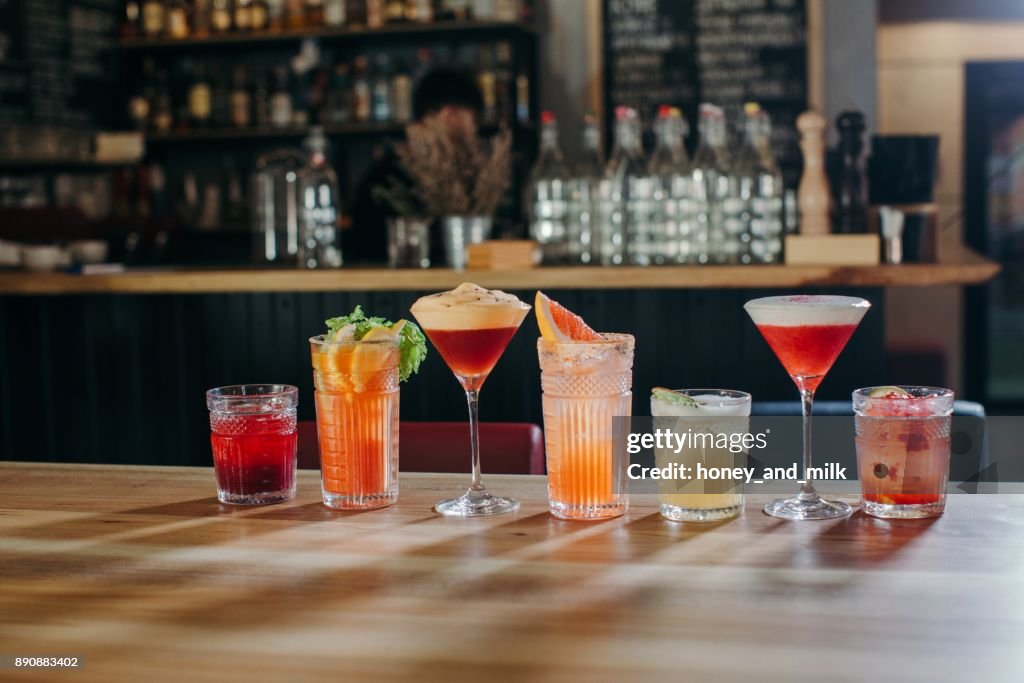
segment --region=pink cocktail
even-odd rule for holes
[[[912,386],[861,388],[853,392],[858,472],[861,488],[861,503],[863,512],[879,517],[914,518],[935,516],[943,513],[950,462],[950,435],[954,394],[948,389]]]
[[[762,298],[748,301],[744,308],[788,373],[800,392],[804,426],[803,476],[800,493],[793,498],[776,500],[764,505],[764,512],[772,516],[793,520],[837,518],[850,514],[852,508],[845,503],[826,501],[819,496],[807,474],[812,465],[811,417],[814,393],[870,307],[870,303],[860,297],[795,295]]]

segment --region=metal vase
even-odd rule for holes
[[[442,219],[442,226],[446,265],[460,271],[465,269],[467,261],[467,249],[469,245],[482,243],[489,238],[492,228],[492,218],[488,216],[449,216]]]

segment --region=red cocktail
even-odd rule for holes
[[[862,494],[862,509],[869,514],[881,517],[913,518],[940,515],[944,508],[950,461],[950,435],[953,391],[923,387],[899,387],[889,386],[859,389],[853,393],[858,471]]]
[[[457,516],[473,516],[506,513],[518,510],[518,501],[493,495],[486,491],[481,480],[477,415],[479,391],[531,307],[510,294],[495,290],[487,290],[470,283],[464,283],[454,290],[422,297],[411,306],[411,311],[430,340],[465,390],[469,411],[472,469],[472,482],[466,493],[457,498],[440,501],[434,508],[441,514]]]
[[[826,501],[819,496],[807,475],[812,465],[811,434],[811,420],[814,392],[835,361],[870,306],[869,302],[856,297],[799,295],[770,297],[749,301],[743,306],[800,391],[804,428],[803,474],[800,494],[792,498],[775,500],[763,506],[765,514],[790,520],[827,519],[845,516],[853,510],[846,503]]]
[[[210,410],[211,442],[219,498],[222,502],[238,504],[266,504],[290,499],[294,496],[297,442],[296,420],[297,388],[283,385],[240,385],[213,389],[207,392],[207,404]]]
[[[519,327],[488,328],[457,330],[435,329],[424,328],[426,334],[454,374],[463,379],[463,386],[468,389],[479,389],[488,375],[502,355],[509,342]]]

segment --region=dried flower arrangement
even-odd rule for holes
[[[460,216],[492,216],[510,184],[511,154],[511,134],[504,128],[489,141],[481,141],[475,124],[433,117],[406,127],[406,141],[396,145],[397,156],[414,184],[412,192],[429,214],[435,217]],[[391,189],[378,193],[400,211],[414,205],[407,196],[403,198],[400,189],[393,183]]]

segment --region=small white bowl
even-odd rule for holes
[[[69,243],[68,248],[73,259],[80,264],[93,264],[105,262],[108,256],[109,250],[108,242],[101,240],[77,240]]]
[[[59,247],[51,245],[26,245],[21,248],[21,258],[23,267],[27,270],[37,272],[48,272],[56,270],[59,268],[64,257],[63,251]]]
[[[14,242],[0,240],[0,268],[15,268],[21,266],[21,246]]]

